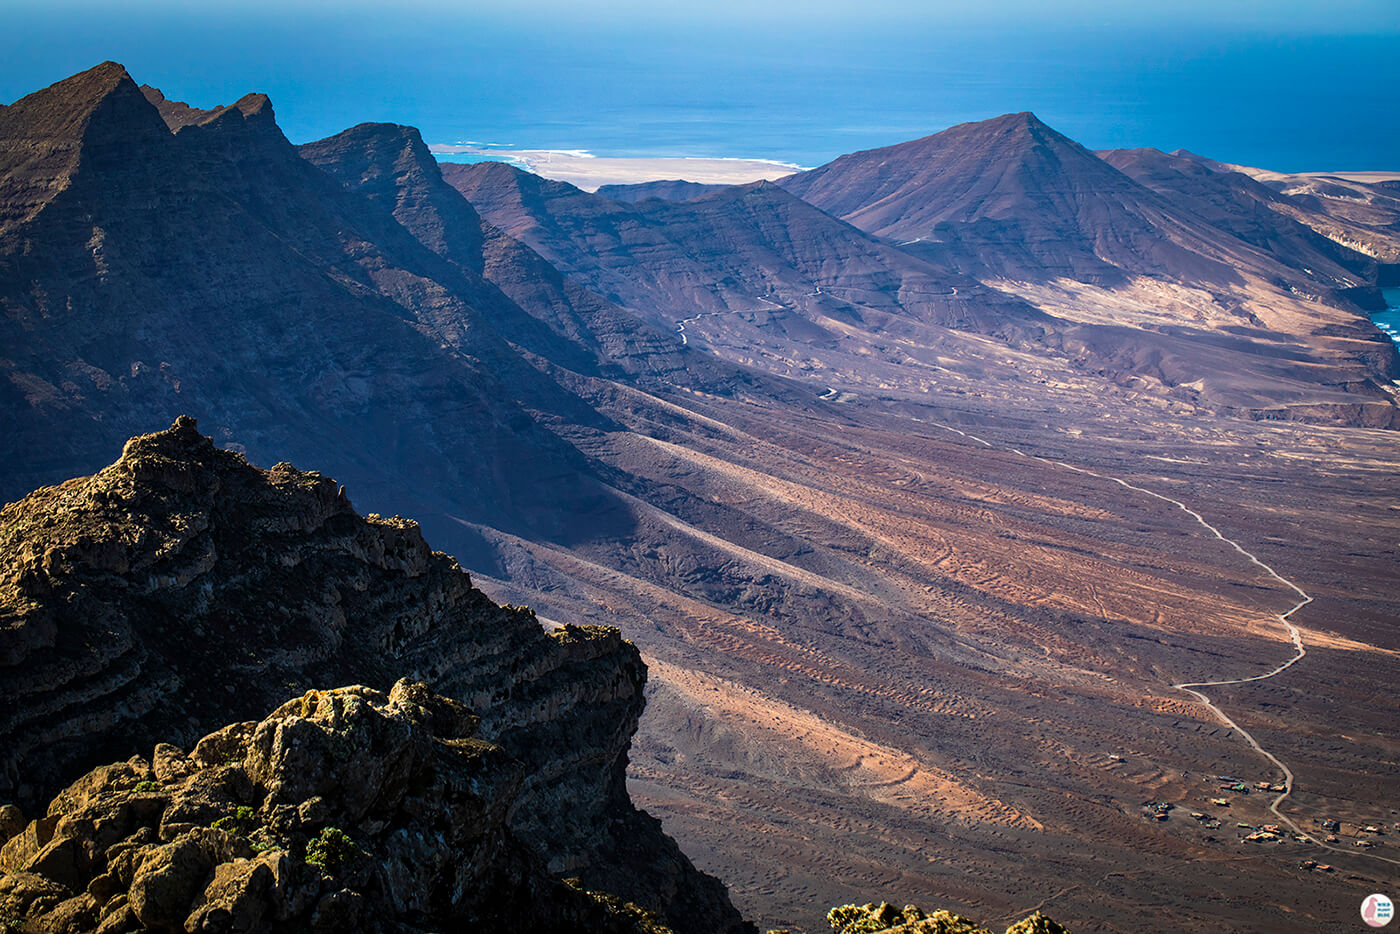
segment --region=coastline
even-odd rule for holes
[[[666,180],[680,180],[709,184],[734,185],[781,178],[805,169],[799,165],[763,159],[700,157],[599,157],[582,150],[505,149],[473,144],[432,144],[428,148],[440,162],[503,161],[546,178],[567,182],[591,193],[604,184],[628,184]]]

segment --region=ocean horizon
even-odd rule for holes
[[[122,62],[134,77],[194,106],[213,107],[255,90],[269,94],[284,132],[296,144],[326,137],[364,121],[416,125],[430,145],[479,140],[519,149],[581,151],[600,157],[679,157],[757,159],[813,167],[845,153],[895,144],[963,123],[1026,110],[1088,148],[1183,148],[1224,161],[1289,172],[1400,170],[1400,22],[1379,23],[1367,32],[1339,16],[1336,29],[1320,32],[1301,21],[1274,26],[1095,22],[913,24],[901,29],[880,21],[835,30],[820,22],[755,22],[751,28],[720,32],[705,24],[608,21],[534,27],[438,8],[433,19],[357,9],[347,18],[313,8],[250,19],[232,7],[217,30],[218,11],[185,12],[160,6],[117,11],[90,4],[76,29],[73,3],[16,11],[16,27],[0,40],[0,97],[9,102],[107,58]]]

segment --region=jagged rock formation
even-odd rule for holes
[[[422,683],[399,681],[388,694],[362,686],[312,691],[287,701],[261,721],[235,722],[201,739],[190,752],[159,743],[151,755],[100,767],[74,782],[51,802],[42,816],[0,839],[0,915],[9,931],[60,934],[87,932],[267,932],[339,931],[528,930],[665,934],[665,927],[641,909],[557,880],[507,826],[526,769],[500,747],[477,738],[478,719],[464,705],[434,694]]]
[[[960,915],[944,910],[927,913],[913,905],[898,909],[888,903],[869,903],[862,906],[846,905],[833,908],[827,915],[833,934],[993,934],[993,932]],[[1070,934],[1067,928],[1040,913],[1036,912],[1007,928],[1005,934]]]
[[[642,709],[645,670],[635,649],[614,630],[568,627],[546,634],[528,610],[494,605],[449,556],[431,551],[412,521],[358,516],[335,481],[282,463],[265,472],[199,434],[192,419],[182,418],[168,431],[132,439],[117,462],[99,474],[35,492],[0,512],[0,686],[8,701],[0,729],[0,798],[33,807],[84,768],[169,742],[184,745],[229,719],[249,719],[312,686],[363,683],[383,690],[403,676],[421,678],[478,713],[483,738],[499,743],[525,766],[510,824],[557,873],[580,875],[587,884],[633,898],[678,920],[677,930],[724,931],[740,923],[718,883],[696,872],[655,821],[632,808],[624,787],[627,747]]]

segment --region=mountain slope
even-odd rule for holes
[[[321,141],[298,146],[298,153],[353,191],[392,212],[393,218],[428,248],[461,269],[478,292],[500,292],[509,299],[509,307],[490,310],[492,326],[508,340],[558,365],[588,374],[680,376],[693,361],[677,359],[677,341],[572,282],[531,249],[482,219],[459,192],[444,181],[437,163],[414,128],[388,124],[363,124]],[[521,309],[533,317],[522,320]]]
[[[496,163],[444,167],[444,175],[488,220],[530,245],[556,267],[627,308],[676,328],[684,338],[735,362],[815,382],[834,399],[844,391],[919,398],[933,385],[956,385],[966,392],[985,382],[1012,379],[1026,357],[1068,374],[1042,378],[1061,384],[1087,372],[1183,401],[1256,415],[1279,410],[1287,417],[1340,417],[1383,426],[1396,420],[1395,405],[1378,383],[1400,373],[1394,349],[1361,313],[1289,294],[1260,296],[1275,289],[1250,267],[1237,267],[1195,253],[1157,277],[1113,267],[1107,282],[1085,285],[1045,270],[1028,240],[1009,247],[984,243],[999,272],[982,268],[987,284],[944,266],[947,244],[900,245],[862,233],[767,183],[731,188],[687,202],[646,201],[626,205]],[[1087,184],[1064,203],[1088,205],[1081,217],[1045,214],[1010,196],[1003,207],[1017,231],[1039,230],[1049,250],[1099,250],[1065,229],[1084,223],[1119,244],[1151,243],[1151,254],[1123,253],[1133,261],[1174,262],[1177,250],[1150,221],[1181,230],[1208,225],[1187,211],[1179,223],[1161,210],[1161,198],[1067,140],[1068,159],[1110,187],[1106,193]],[[1212,236],[1278,278],[1290,271],[1232,235],[1216,230]],[[884,179],[911,205],[947,195]],[[989,132],[1017,142],[1038,124],[1004,120]],[[1143,204],[1142,212],[1122,214],[1112,194],[1113,184]],[[1018,256],[1042,271],[1011,279]],[[962,166],[973,173],[979,157],[972,152]],[[1203,286],[1197,274],[1217,277]]]
[[[554,412],[571,423],[602,424],[590,408],[523,359],[493,326],[540,325],[496,289],[426,248],[386,212],[299,157],[277,129],[265,98],[248,108],[224,108],[173,133],[120,66],[102,66],[18,102],[3,112],[6,160],[0,171],[17,204],[32,205],[0,229],[0,332],[5,346],[26,350],[2,360],[0,445],[11,455],[0,496],[9,498],[75,469],[95,469],[129,436],[159,419],[192,410],[222,439],[267,460],[283,455],[326,463],[365,500],[386,511],[414,512],[459,555],[474,547],[456,516],[501,524],[542,523],[554,534],[570,534],[547,489],[575,490],[590,529],[609,525],[608,509],[581,456],[537,422],[534,412]]]
[[[1338,290],[1360,298],[1377,277],[1375,260],[1326,237],[1288,214],[1296,202],[1241,173],[1214,171],[1199,160],[1180,154],[1167,154],[1155,149],[1111,150],[1099,154],[1101,158],[1141,184],[1170,199],[1175,207],[1188,209],[1207,222],[1268,253],[1274,260],[1316,280],[1333,282]]]
[[[720,190],[728,186],[720,184],[694,182],[681,180],[661,180],[637,183],[601,185],[593,193],[616,200],[633,203],[655,197],[664,200],[680,201],[691,200]]]
[[[1371,300],[1369,268],[1296,230],[1283,239],[1252,231],[1231,214],[1153,191],[1025,112],[955,127],[921,139],[841,157],[824,166],[781,179],[778,185],[915,255],[926,256],[1020,298],[1060,320],[1051,330],[1066,354],[1126,378],[1143,377],[1169,393],[1177,386],[1194,386],[1193,401],[1229,411],[1259,413],[1280,406],[1283,417],[1310,417],[1339,405],[1359,404],[1370,409],[1363,424],[1400,424],[1389,383],[1400,374],[1400,357],[1351,299]]]
[[[732,187],[688,202],[648,201],[627,205],[526,173],[500,162],[444,167],[444,175],[488,220],[529,244],[562,271],[637,313],[677,328],[700,316],[731,316],[711,324],[752,321],[756,315],[794,340],[821,343],[837,340],[842,325],[866,331],[882,331],[896,318],[910,325],[960,328],[1008,337],[1037,332],[1040,316],[1034,309],[954,273],[904,253],[822,213],[768,182]]]
[[[1279,244],[1255,244],[1194,211],[1194,202],[1164,197],[1026,112],[960,125],[921,139],[843,156],[823,166],[782,179],[779,184],[803,199],[870,232],[899,241],[907,249],[939,257],[953,267],[978,277],[1037,281],[1064,278],[1113,287],[1141,274],[1220,288],[1241,287],[1250,274],[1285,288],[1295,284],[1331,290],[1364,284],[1332,262],[1312,272],[1268,251]]]
[[[1178,149],[1173,155],[1195,161],[1217,172],[1244,174],[1285,197],[1273,207],[1341,244],[1383,263],[1384,286],[1400,283],[1400,273],[1393,267],[1400,266],[1400,185],[1393,180],[1373,183],[1352,178],[1321,173],[1291,174],[1221,162]]]
[[[826,165],[782,179],[779,184],[805,200],[872,233],[933,253],[966,273],[1036,279],[1059,276],[1108,283],[1121,280],[1124,270],[1172,269],[1175,273],[1227,281],[1233,274],[1219,260],[1181,248],[1163,225],[1175,225],[1154,195],[1030,114],[1020,112],[977,123],[963,124],[922,139],[843,156]]]

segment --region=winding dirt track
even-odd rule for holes
[[[1307,655],[1300,632],[1288,618],[1314,599],[1296,584],[1282,575],[1234,540],[1229,538],[1183,502],[1110,475],[1101,474],[1072,464],[1035,455],[1014,447],[1003,448],[982,438],[946,424],[926,422],[992,449],[1006,450],[1023,457],[1099,479],[1116,483],[1123,487],[1172,505],[1189,515],[1202,527],[1301,598],[1296,604],[1276,617],[1286,628],[1295,650],[1293,657],[1264,674],[1244,678],[1175,683],[1170,687],[1192,695],[1224,725],[1238,733],[1254,749],[1277,767],[1285,777],[1284,791],[1276,796],[1269,805],[1269,810],[1300,837],[1323,849],[1400,865],[1400,860],[1367,852],[1358,852],[1326,843],[1306,831],[1280,810],[1280,806],[1292,793],[1296,777],[1286,764],[1260,744],[1253,736],[1219,708],[1199,688],[1256,682],[1273,678],[1294,665]]]

